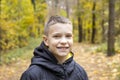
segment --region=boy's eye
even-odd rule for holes
[[[65,36],[68,38],[71,38],[73,36],[70,34]]]
[[[57,38],[62,37],[59,35],[55,35],[52,37]]]

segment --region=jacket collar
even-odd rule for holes
[[[55,73],[55,74],[60,76],[60,75],[64,74],[64,68],[66,70],[67,74],[69,74],[73,71],[75,62],[73,60],[73,52],[71,57],[70,55],[70,58],[66,60],[63,64],[56,64],[59,62],[57,60],[48,49],[45,45],[43,41],[40,46],[36,48],[35,48],[34,52],[34,56],[31,61],[31,65],[36,65],[41,66]]]

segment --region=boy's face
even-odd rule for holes
[[[71,50],[73,43],[73,36],[72,29],[73,31],[72,26],[71,24],[67,24],[57,23],[49,27],[48,36],[45,36],[44,39],[45,44],[48,46],[50,51],[52,52],[54,56],[59,57],[63,57],[67,56],[67,55]]]

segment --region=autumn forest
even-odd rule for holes
[[[64,16],[68,18],[72,21],[73,26],[74,42],[75,42],[73,50],[74,52],[78,53],[80,53],[75,55],[75,60],[85,67],[88,72],[88,77],[89,75],[90,80],[120,80],[120,0],[0,0],[0,69],[1,67],[0,74],[0,80],[19,80],[19,78],[21,74],[26,68],[29,65],[33,50],[37,45],[39,45],[42,40],[43,31],[45,23],[48,18],[53,15],[60,15]],[[100,71],[96,69],[99,68],[104,69]],[[94,69],[87,67],[91,65]],[[19,66],[22,68],[19,70]],[[88,65],[84,64],[88,63]],[[19,72],[19,74],[15,74],[18,73]],[[7,67],[10,66],[9,68]],[[106,71],[103,70],[105,69]],[[7,73],[2,73],[5,72]]]

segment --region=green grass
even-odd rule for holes
[[[12,50],[6,51],[1,53],[1,59],[0,63],[1,65],[4,64],[9,64],[16,61],[20,59],[30,58],[32,55],[34,48],[38,46],[39,44],[40,46],[41,38],[35,38],[37,39],[32,38],[28,40],[30,41],[27,43],[30,43],[26,46],[21,48],[17,48]]]
[[[104,43],[100,44],[98,48],[97,47],[96,52],[100,52],[107,53],[107,43]],[[120,53],[120,42],[118,41],[116,41],[115,44],[115,51],[116,53]]]
[[[120,65],[118,68],[118,73],[116,79],[116,80],[120,80]]]
[[[107,43],[104,43],[100,44],[96,50],[96,52],[101,52],[106,53],[107,51]]]

